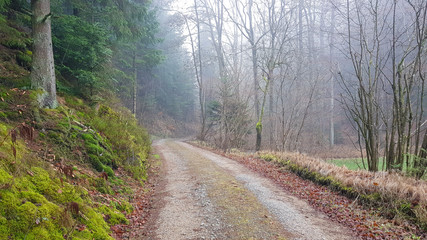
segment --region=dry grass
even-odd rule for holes
[[[423,180],[418,180],[395,173],[381,172],[376,173],[363,170],[356,170],[358,171],[349,170],[345,167],[339,167],[316,158],[311,157],[298,153],[260,152],[259,155],[268,154],[272,154],[285,161],[290,161],[300,166],[319,173],[324,176],[330,176],[347,186],[355,188],[358,192],[366,194],[374,192],[378,192],[385,196],[389,196],[395,198],[407,200],[411,202],[427,205],[427,182]]]
[[[352,145],[336,145],[328,149],[322,146],[322,147],[311,149],[310,154],[310,155],[323,159],[330,159],[351,158],[359,158],[361,157],[361,153],[359,149]]]
[[[378,193],[379,198],[373,199],[378,204],[390,209],[397,214],[394,218],[399,217],[399,212],[406,211],[403,209],[409,207],[419,223],[427,228],[427,182],[424,180],[417,180],[398,173],[378,172],[370,172],[366,170],[349,170],[344,166],[340,167],[325,161],[319,158],[314,157],[299,153],[285,152],[280,152],[262,151],[255,154],[255,157],[266,159],[279,163],[285,163],[289,162],[311,172],[317,173],[325,177],[329,177],[338,182],[345,187],[351,188],[360,194],[368,195]],[[233,156],[242,158],[254,154],[242,152],[236,149],[232,149],[228,153]],[[211,149],[216,149],[207,143],[197,142],[192,142],[196,145]],[[341,149],[347,157],[349,150]],[[341,148],[336,148],[337,155]]]
[[[339,167],[317,158],[298,153],[266,152],[260,152],[256,155],[263,158],[266,156],[273,156],[273,161],[288,161],[310,171],[319,173],[324,176],[328,176],[348,187],[352,188],[361,194],[365,194],[380,193],[381,201],[388,202],[393,202],[392,206],[398,210],[405,202],[410,203],[417,218],[421,222],[427,224],[427,182],[424,180],[418,180],[395,173],[379,172],[375,173],[364,170],[349,170],[345,167]]]

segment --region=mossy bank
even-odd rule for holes
[[[0,115],[0,239],[112,239],[110,227],[117,224],[127,224],[126,215],[132,212],[133,208],[128,201],[133,193],[122,178],[129,176],[143,184],[146,178],[146,161],[150,148],[149,136],[128,111],[121,108],[118,112],[103,104],[95,104],[91,106],[76,97],[68,96],[61,98],[62,105],[56,109],[39,109],[33,104],[35,95],[31,91],[1,87]]]

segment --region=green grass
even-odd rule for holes
[[[343,159],[330,159],[326,160],[326,162],[331,163],[337,166],[345,166],[350,170],[354,170],[367,169],[368,165],[367,167],[366,158],[365,160],[365,169],[364,166],[362,160],[362,158],[347,158]],[[379,170],[382,170],[383,168],[383,163],[382,159],[380,159],[379,164]]]
[[[362,158],[347,158],[343,159],[329,159],[325,161],[340,167],[342,166],[346,166],[348,170],[355,170],[366,169],[367,170],[368,165],[367,167],[366,158],[365,161],[365,168],[362,162]],[[385,171],[385,165],[383,169],[383,157],[381,157],[379,161],[378,171]],[[406,164],[404,164],[403,167],[403,172],[406,173],[408,172]],[[426,180],[427,178],[427,174],[426,174],[421,178]],[[414,164],[411,161],[410,165]]]

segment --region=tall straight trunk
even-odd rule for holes
[[[257,118],[259,118],[260,114],[259,103],[258,95],[258,91],[259,85],[258,80],[257,57],[257,50],[255,45],[252,45],[252,57],[253,73],[253,77],[254,93],[254,97],[255,113]]]
[[[252,12],[253,0],[249,0],[248,21],[249,19],[249,39],[248,39],[251,45],[252,55],[253,78],[254,90],[254,101],[256,118],[258,119],[260,115],[259,103],[258,96],[258,90],[259,86],[258,79],[258,70],[257,63],[258,61],[257,56],[257,45],[255,41],[255,35],[253,27],[253,21]]]
[[[298,7],[298,54],[297,61],[298,59],[297,68],[297,77],[300,78],[301,78],[302,73],[302,69],[303,49],[303,16],[304,0],[299,0]],[[300,86],[300,82],[302,81],[297,81],[297,86]]]
[[[196,72],[199,88],[199,98],[201,114],[201,121],[200,140],[204,141],[206,136],[206,118],[205,99],[203,81],[202,61],[201,46],[201,42],[200,25],[198,8],[197,4],[197,0],[194,0],[194,6],[196,17],[197,36],[198,58],[199,71],[197,71],[197,63],[194,49],[194,45],[193,41],[191,37],[191,33],[187,22],[187,27],[189,31],[192,44],[193,59],[196,70]]]
[[[276,11],[275,4],[276,4],[275,0],[272,0],[269,9],[269,14],[268,23],[269,31],[271,39],[269,45],[270,43],[270,54],[267,65],[268,71],[267,75],[269,84],[269,89],[266,89],[266,91],[269,91],[269,116],[270,126],[269,141],[270,149],[276,149],[275,139],[274,135],[276,131],[275,121],[274,106],[274,89],[273,74],[276,67],[277,62],[276,57],[276,36],[277,32],[276,27],[276,17],[275,15]],[[268,92],[263,93],[267,94]]]
[[[262,130],[263,126],[262,123],[264,112],[266,102],[267,98],[267,93],[269,88],[270,80],[269,78],[266,78],[266,84],[264,89],[262,89],[263,93],[263,99],[260,111],[261,111],[259,117],[258,121],[256,125],[256,144],[255,151],[259,151],[261,147],[262,135]]]
[[[268,79],[269,77],[270,86],[268,90],[269,92],[269,114],[270,126],[269,141],[270,149],[275,150],[276,150],[275,138],[276,128],[275,120],[274,97],[274,90],[273,71],[275,71],[271,68],[270,70],[269,68]]]
[[[329,139],[331,148],[335,143],[335,139],[334,118],[334,100],[335,96],[334,89],[334,79],[335,69],[331,69],[330,90],[330,97],[331,95],[330,102],[330,135]],[[334,44],[335,19],[336,14],[335,9],[336,8],[332,7],[331,20],[331,24],[329,34],[330,32],[329,48],[329,52],[331,67],[332,67],[333,50]]]
[[[31,74],[30,76],[31,80],[31,84],[33,89],[41,90],[37,98],[40,107],[54,108],[57,107],[56,92],[56,82],[54,64],[53,51],[52,47],[51,26],[50,0],[31,0],[32,15],[33,39],[33,58]]]
[[[134,70],[133,76],[134,80],[133,93],[133,105],[132,112],[136,117],[137,109],[137,75],[136,57],[136,51],[134,52],[133,61],[133,72]]]
[[[416,178],[419,179],[425,174],[427,167],[427,129],[424,134],[424,135],[421,148],[418,156],[414,164],[414,167],[416,171]]]

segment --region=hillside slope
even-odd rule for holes
[[[114,226],[122,226],[128,224],[133,211],[140,211],[131,204],[137,191],[143,192],[143,186],[147,178],[148,156],[150,149],[149,135],[128,110],[116,103],[106,102],[88,102],[71,95],[60,93],[59,101],[61,105],[58,109],[39,109],[35,103],[36,92],[30,90],[29,77],[29,69],[31,62],[30,38],[24,30],[20,29],[0,15],[0,239],[112,239],[117,230]]]

